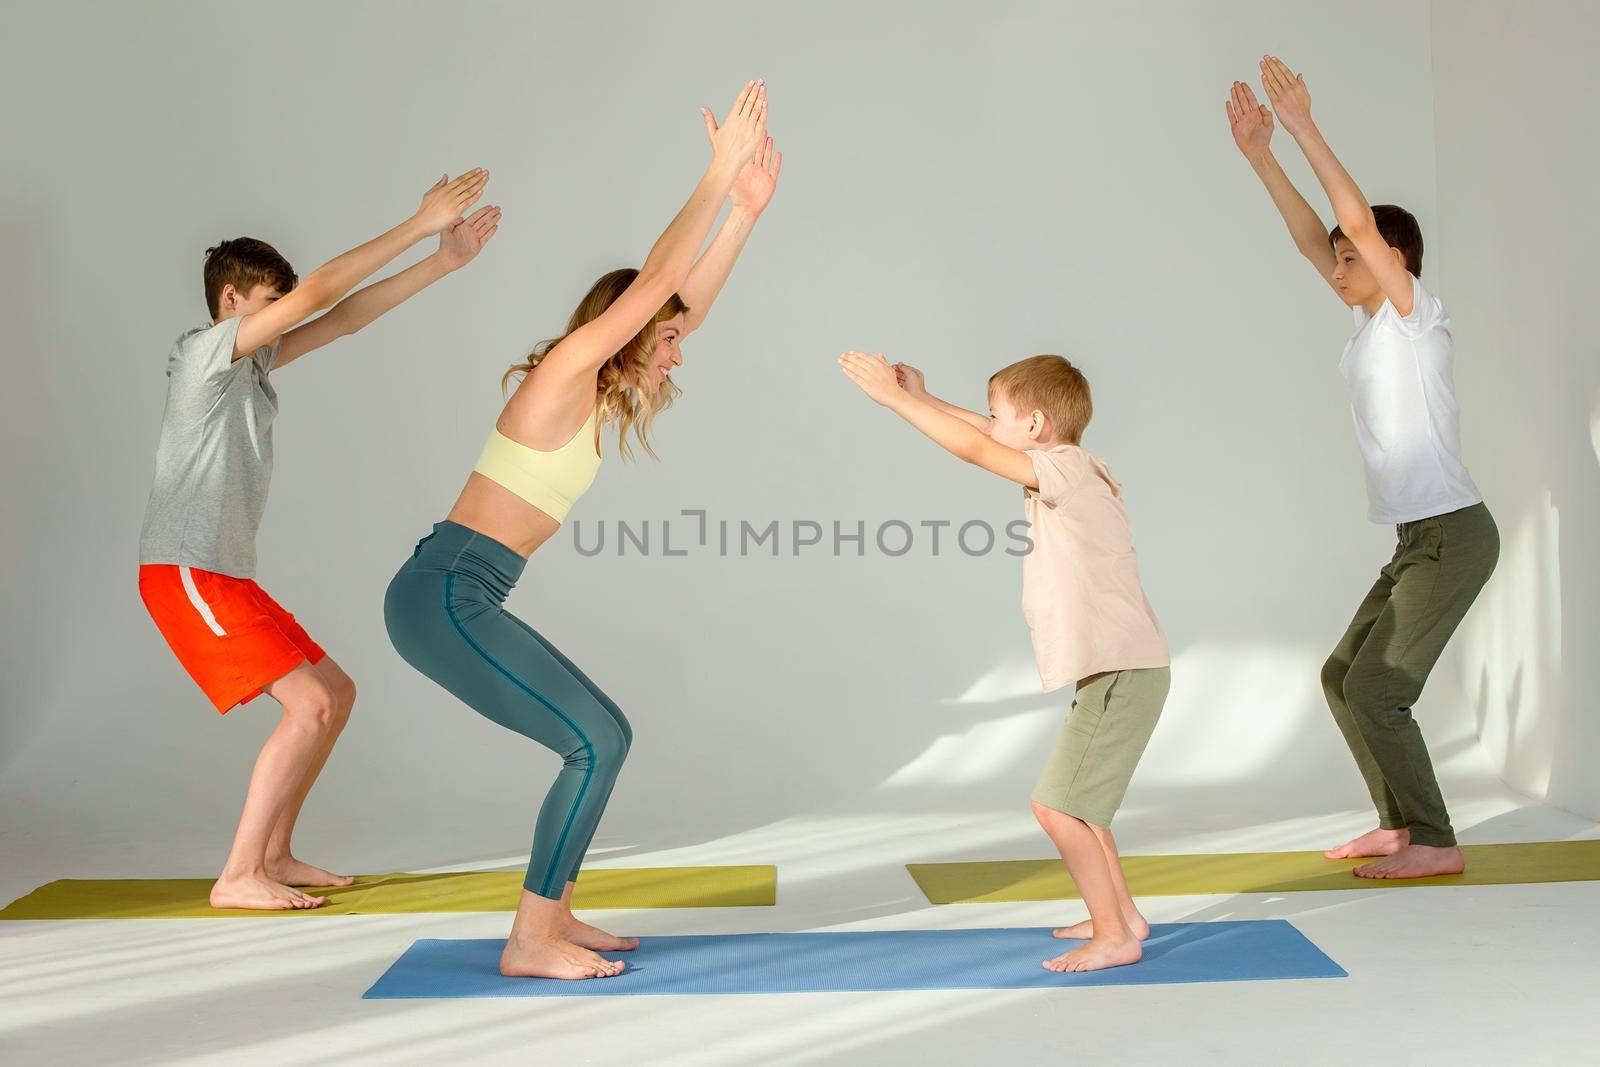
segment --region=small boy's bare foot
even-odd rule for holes
[[[1464,857],[1458,847],[1436,847],[1408,844],[1392,855],[1354,869],[1352,873],[1359,877],[1383,879],[1423,878],[1459,874],[1464,871]]]
[[[559,939],[552,938],[531,943],[507,942],[499,963],[500,974],[507,977],[536,977],[573,980],[610,977],[622,973],[626,966],[624,962],[607,960],[584,948]]]
[[[634,937],[619,937],[569,916],[559,932],[559,936],[565,940],[580,947],[596,951],[632,951],[638,947],[638,939]]]
[[[1130,935],[1124,941],[1091,941],[1085,945],[1043,962],[1043,967],[1058,973],[1084,971],[1109,968],[1137,963],[1142,957],[1142,948],[1138,939]]]
[[[1409,843],[1409,831],[1402,829],[1392,830],[1377,828],[1342,845],[1325,851],[1325,857],[1331,859],[1375,857],[1392,855]]]
[[[1059,939],[1088,940],[1093,938],[1093,920],[1085,920],[1070,926],[1054,930],[1052,936]],[[1125,920],[1132,935],[1141,941],[1149,937],[1149,925],[1142,913],[1135,912],[1132,916],[1125,916]]]
[[[266,878],[251,876],[224,877],[215,882],[208,901],[213,908],[224,908],[258,910],[292,910],[316,908],[326,903],[326,897],[312,896]]]
[[[352,885],[356,880],[353,876],[339,875],[303,862],[291,857],[268,861],[266,868],[269,877],[288,886],[341,887]]]

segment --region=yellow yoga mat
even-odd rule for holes
[[[324,907],[303,911],[267,912],[211,909],[207,901],[212,879],[114,880],[61,880],[49,883],[0,910],[0,920],[123,918],[204,918],[313,915],[515,911],[522,887],[522,871],[476,871],[432,874],[401,873],[361,876],[353,886],[318,891],[329,899]],[[776,904],[776,868],[772,866],[706,866],[689,867],[583,870],[574,891],[575,909],[613,909],[772,906]]]
[[[1133,896],[1269,893],[1421,886],[1516,884],[1600,880],[1600,840],[1462,846],[1467,868],[1461,875],[1422,879],[1382,880],[1355,877],[1349,872],[1366,860],[1327,860],[1320,851],[1223,854],[1124,856],[1122,862]],[[982,903],[1072,899],[1079,897],[1060,860],[1037,860],[909,864],[907,869],[931,904]]]

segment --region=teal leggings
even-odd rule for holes
[[[391,580],[383,607],[390,641],[404,660],[482,715],[562,755],[564,765],[540,807],[524,887],[543,897],[559,900],[567,882],[575,880],[632,741],[631,728],[618,706],[540,634],[502,608],[526,561],[508,546],[450,521],[438,523]]]

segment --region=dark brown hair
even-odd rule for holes
[[[1012,364],[993,374],[988,383],[990,391],[999,388],[1020,414],[1040,410],[1048,417],[1053,434],[1058,443],[1080,444],[1082,434],[1092,418],[1092,397],[1086,378],[1070,361],[1058,355],[1046,354],[1034,356]]]
[[[203,271],[205,295],[212,318],[218,318],[220,296],[225,285],[232,284],[241,296],[246,296],[258,284],[270,285],[283,294],[294,288],[298,280],[293,268],[283,256],[267,243],[250,237],[241,237],[223,241],[207,250]]]
[[[666,408],[681,391],[670,380],[664,388],[655,388],[649,380],[649,364],[657,343],[657,325],[689,310],[679,295],[674,292],[645,326],[602,365],[597,376],[597,421],[602,425],[617,420],[619,451],[624,458],[630,457],[627,435],[631,427],[646,452],[654,457],[648,436],[655,415]],[[510,367],[502,377],[502,389],[531,370],[567,336],[600,316],[628,289],[640,272],[633,268],[621,268],[605,274],[594,283],[573,312],[563,335],[536,344],[524,361]]]
[[[1396,205],[1380,204],[1371,207],[1378,232],[1389,245],[1403,253],[1408,271],[1420,278],[1424,244],[1420,227],[1415,217],[1408,211]],[[1337,240],[1345,235],[1340,227],[1336,226],[1329,232],[1330,245],[1336,246]]]

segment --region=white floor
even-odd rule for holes
[[[360,994],[417,937],[500,937],[509,925],[505,914],[332,917],[304,922],[181,920],[0,923],[0,1061],[7,1063],[256,1064],[538,1063],[716,1065],[1049,1063],[1336,1063],[1367,1059],[1394,1041],[1404,1063],[1600,1063],[1592,1012],[1600,965],[1600,883],[1144,899],[1153,921],[1287,917],[1351,973],[1349,979],[1013,992],[980,991],[545,1000],[362,1001]],[[589,913],[602,926],[637,934],[1055,924],[1080,914],[1068,902],[930,907],[903,870],[908,860],[1043,857],[1048,847],[1024,814],[913,815],[884,810],[794,819],[693,848],[651,853],[628,848],[625,864],[777,863],[780,904],[773,908]],[[1360,812],[1262,825],[1215,813],[1188,813],[1176,822],[1135,809],[1118,819],[1129,852],[1234,851],[1311,847],[1367,828]],[[109,876],[217,843],[1,841],[0,895],[7,901],[63,873]],[[1466,843],[1600,837],[1600,826],[1480,781],[1453,785],[1454,815]],[[519,858],[503,855],[471,866],[517,866]],[[85,871],[86,847],[103,869]]]

